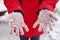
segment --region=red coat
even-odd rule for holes
[[[27,24],[30,31],[29,32],[25,32],[24,36],[28,37],[37,36],[43,34],[43,31],[39,32],[38,31],[38,27],[34,29],[33,28],[32,29],[33,25],[37,19],[38,17],[38,11],[39,9],[46,8],[52,11],[54,10],[55,6],[58,1],[59,0],[4,0],[4,3],[7,8],[9,13],[13,12],[11,11],[19,10],[23,12],[24,14],[24,20],[26,24]]]

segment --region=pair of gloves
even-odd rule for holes
[[[20,12],[11,12],[13,13],[9,14],[8,18],[8,22],[11,27],[11,33],[13,33],[13,30],[16,29],[16,34],[19,35],[19,30],[22,36],[23,34],[24,36],[24,32],[23,27],[27,33],[29,30],[28,26],[26,25],[24,21],[23,16]],[[53,20],[57,20],[57,19],[54,14],[54,13],[46,9],[44,10],[39,11],[39,13],[37,21],[33,24],[33,28],[34,28],[38,27],[36,26],[39,25],[38,31],[41,32],[42,30],[43,27],[43,30],[45,33],[48,26],[51,31],[53,28],[52,29],[51,18],[55,19]]]

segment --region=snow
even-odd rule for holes
[[[10,34],[10,28],[8,24],[3,22],[0,22],[0,40],[19,40],[19,37],[13,34]]]
[[[57,4],[56,3],[56,8],[60,9],[60,0],[59,0]]]
[[[19,36],[16,36],[15,34],[10,34],[10,28],[9,25],[6,22],[3,22],[4,20],[6,20],[7,15],[6,17],[5,16],[0,17],[0,40],[19,40]],[[60,35],[60,16],[58,14],[57,17],[59,20],[57,22],[54,21],[54,30],[53,31],[49,31],[49,30],[45,34],[41,35],[41,37],[40,38],[41,40],[60,40],[60,36],[59,35]],[[4,10],[7,10],[7,8],[4,6],[3,0],[0,0],[0,11],[4,11]],[[58,8],[60,10],[60,1],[57,3],[57,5],[56,5],[57,7],[56,8]],[[48,32],[49,31],[49,33]],[[7,14],[8,15],[8,14]]]
[[[4,11],[7,10],[7,9],[4,4],[3,0],[0,0],[0,11]]]

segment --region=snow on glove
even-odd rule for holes
[[[27,33],[29,30],[27,26],[24,22],[24,20],[22,14],[19,12],[13,12],[9,15],[8,20],[9,24],[11,27],[11,33],[13,33],[13,30],[16,29],[16,34],[19,35],[19,30],[22,36],[23,34],[24,36],[24,32],[23,27]]]
[[[38,27],[36,26],[39,25],[38,31],[41,32],[43,27],[43,31],[46,32],[48,26],[50,30],[54,29],[52,28],[51,19],[52,17],[56,22],[57,20],[57,19],[54,14],[54,13],[46,9],[45,10],[41,10],[39,13],[39,15],[37,21],[33,24],[33,28],[34,28]]]

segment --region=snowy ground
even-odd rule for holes
[[[12,34],[13,35],[10,34],[9,27],[7,24],[8,23],[0,22],[0,40],[19,40],[19,37]]]

